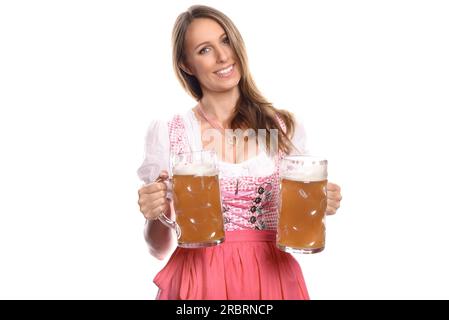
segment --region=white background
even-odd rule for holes
[[[1,1],[0,9],[0,299],[153,299],[157,291],[151,279],[164,264],[148,255],[142,234],[144,220],[137,207],[137,189],[141,186],[135,171],[143,159],[144,134],[151,119],[189,110],[195,103],[177,84],[171,65],[170,36],[175,17],[194,2],[186,1]],[[261,90],[278,107],[290,110],[305,121],[311,150],[327,156],[330,164],[330,179],[342,185],[344,199],[338,215],[328,218],[327,250],[317,255],[297,256],[301,263],[312,299],[448,299],[449,276],[448,245],[448,129],[446,112],[449,106],[449,5],[442,1],[202,1],[223,11],[236,23],[246,42],[252,72]]]

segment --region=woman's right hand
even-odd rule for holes
[[[156,181],[150,184],[142,186],[138,191],[139,197],[138,203],[141,211],[147,220],[154,220],[158,218],[162,213],[168,214],[170,209],[170,205],[167,196],[167,186],[165,182],[168,178],[168,174],[167,171],[161,171]]]

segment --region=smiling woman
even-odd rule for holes
[[[228,37],[221,26],[213,20],[205,18],[194,19],[187,29],[185,41],[185,51],[186,59],[180,65],[183,72],[191,77],[195,77],[202,86],[202,94],[213,92],[227,91],[229,90],[234,91],[238,90],[238,83],[241,77],[240,72],[240,68],[236,63],[236,58]],[[205,42],[197,43],[204,39],[210,39]]]
[[[301,123],[288,112],[276,108],[264,98],[254,83],[248,67],[246,51],[242,37],[232,21],[218,10],[205,6],[193,6],[179,16],[175,23],[172,36],[173,44],[173,64],[176,75],[187,92],[198,102],[185,115],[175,115],[169,122],[153,121],[148,130],[146,145],[146,156],[138,171],[139,177],[147,184],[139,190],[139,203],[141,211],[147,220],[144,233],[151,253],[161,259],[169,252],[173,238],[172,230],[159,221],[162,214],[174,218],[179,196],[174,192],[172,203],[168,175],[173,159],[190,151],[209,150],[219,155],[219,183],[226,242],[219,245],[194,249],[178,246],[167,264],[157,275],[154,280],[159,289],[158,299],[309,299],[308,293],[299,264],[289,253],[278,250],[275,244],[279,202],[279,159],[287,154],[306,154],[305,132]],[[195,213],[195,219],[183,219],[191,222],[199,235],[208,221],[202,225],[197,221],[209,210],[207,206],[199,206],[200,192],[195,197],[193,187],[202,183],[192,183],[184,193],[192,192],[193,201],[189,205]],[[341,198],[339,187],[328,183],[328,213],[334,213],[338,209]],[[198,171],[186,178],[201,179],[200,167],[195,167]]]

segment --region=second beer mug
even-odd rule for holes
[[[322,251],[325,245],[325,212],[327,205],[327,160],[322,158],[307,156],[289,156],[281,160],[280,166],[281,188],[279,218],[277,234],[277,247],[284,251],[298,253],[316,253]]]
[[[164,223],[176,229],[178,239],[178,246],[189,248],[196,248],[216,245],[224,241],[225,237],[218,172],[219,173],[216,154],[212,151],[200,151],[177,154],[171,159],[172,165],[172,173],[173,198],[176,217],[176,222],[169,220],[164,214],[160,218]]]

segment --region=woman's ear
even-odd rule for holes
[[[191,70],[187,65],[186,63],[182,62],[179,65],[179,66],[181,69],[183,71],[189,75],[193,76],[193,72]]]

